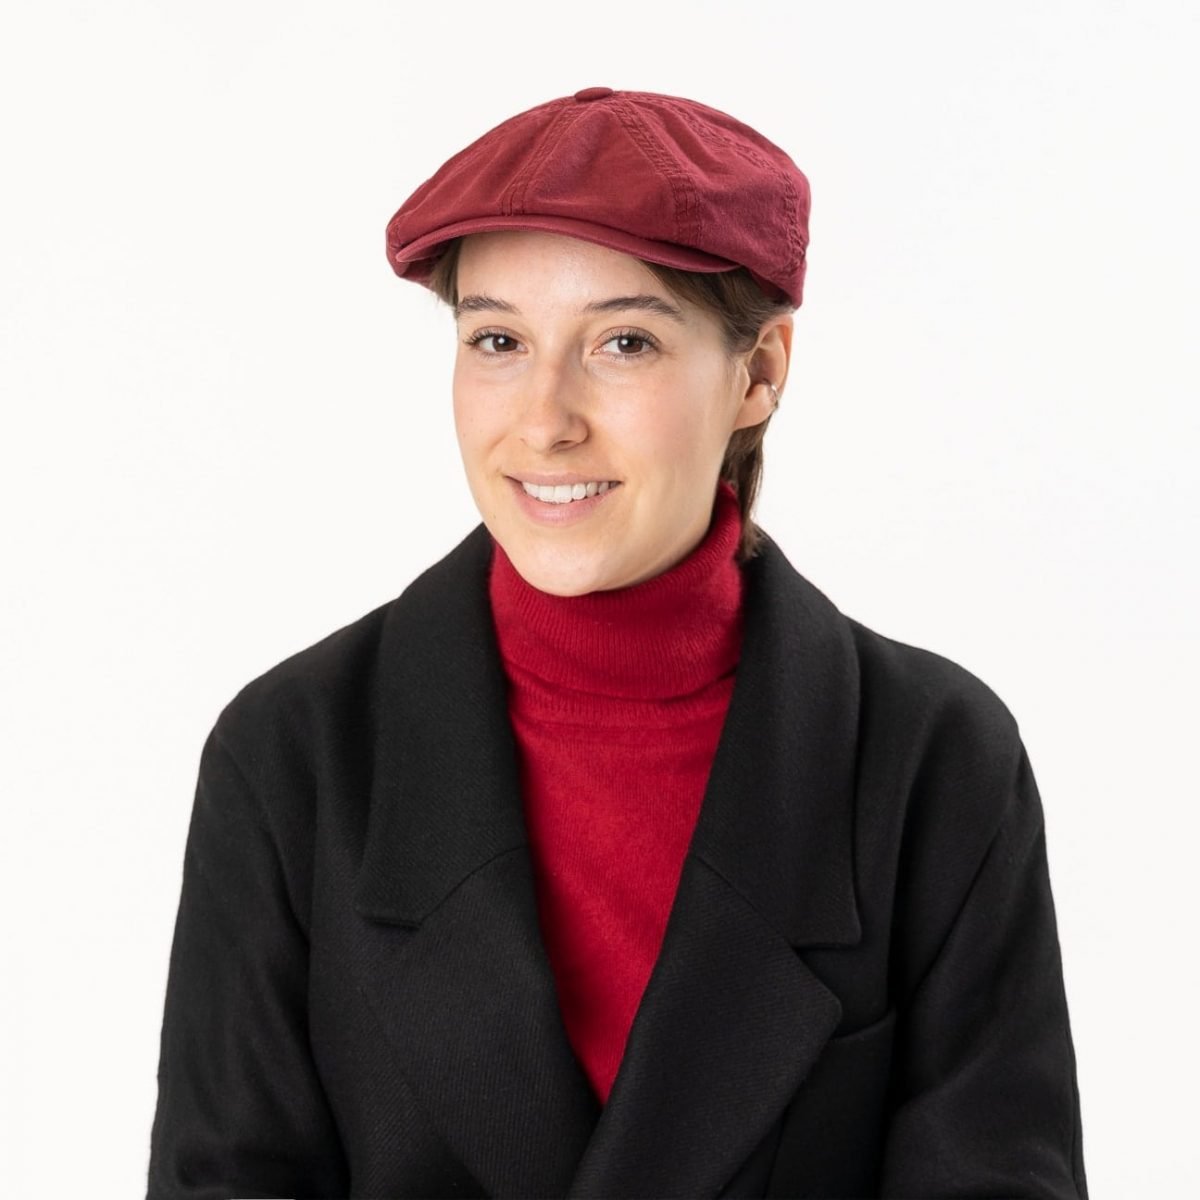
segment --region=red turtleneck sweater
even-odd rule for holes
[[[733,489],[718,485],[711,524],[703,541],[673,569],[635,586],[572,597],[553,596],[529,585],[495,543],[489,589],[501,656],[509,682],[509,712],[520,756],[523,802],[531,845],[542,935],[555,977],[564,1026],[576,1054],[602,1103],[608,1099],[637,1007],[657,956],[733,688],[742,635],[742,578],[735,556],[742,526]]]

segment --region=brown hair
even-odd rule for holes
[[[726,352],[730,357],[751,352],[756,343],[762,326],[770,317],[795,311],[790,301],[770,299],[745,267],[710,273],[691,272],[639,259],[673,295],[712,313],[719,322]],[[738,499],[742,525],[742,533],[736,556],[741,563],[757,555],[764,534],[751,517],[763,474],[763,441],[771,415],[759,424],[734,431],[728,441],[719,476],[731,485]],[[457,265],[462,237],[452,240],[434,266],[427,285],[447,306],[457,305]]]

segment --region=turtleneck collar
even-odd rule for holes
[[[489,592],[501,655],[511,675],[514,667],[556,687],[597,694],[643,700],[688,696],[732,671],[741,653],[742,577],[735,555],[743,528],[737,498],[729,483],[719,482],[707,535],[682,561],[660,575],[628,587],[567,597],[545,593],[526,582],[494,538]]]

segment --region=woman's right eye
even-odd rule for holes
[[[491,348],[484,347],[483,352],[487,354],[502,354],[510,352],[518,343],[511,336],[495,331],[484,330],[477,333],[465,340],[464,344],[474,348],[487,340],[493,343]]]

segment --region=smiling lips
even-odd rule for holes
[[[577,482],[573,484],[541,485],[521,480],[524,491],[530,496],[546,503],[565,504],[606,493],[610,487],[620,486],[614,481],[603,481]]]

